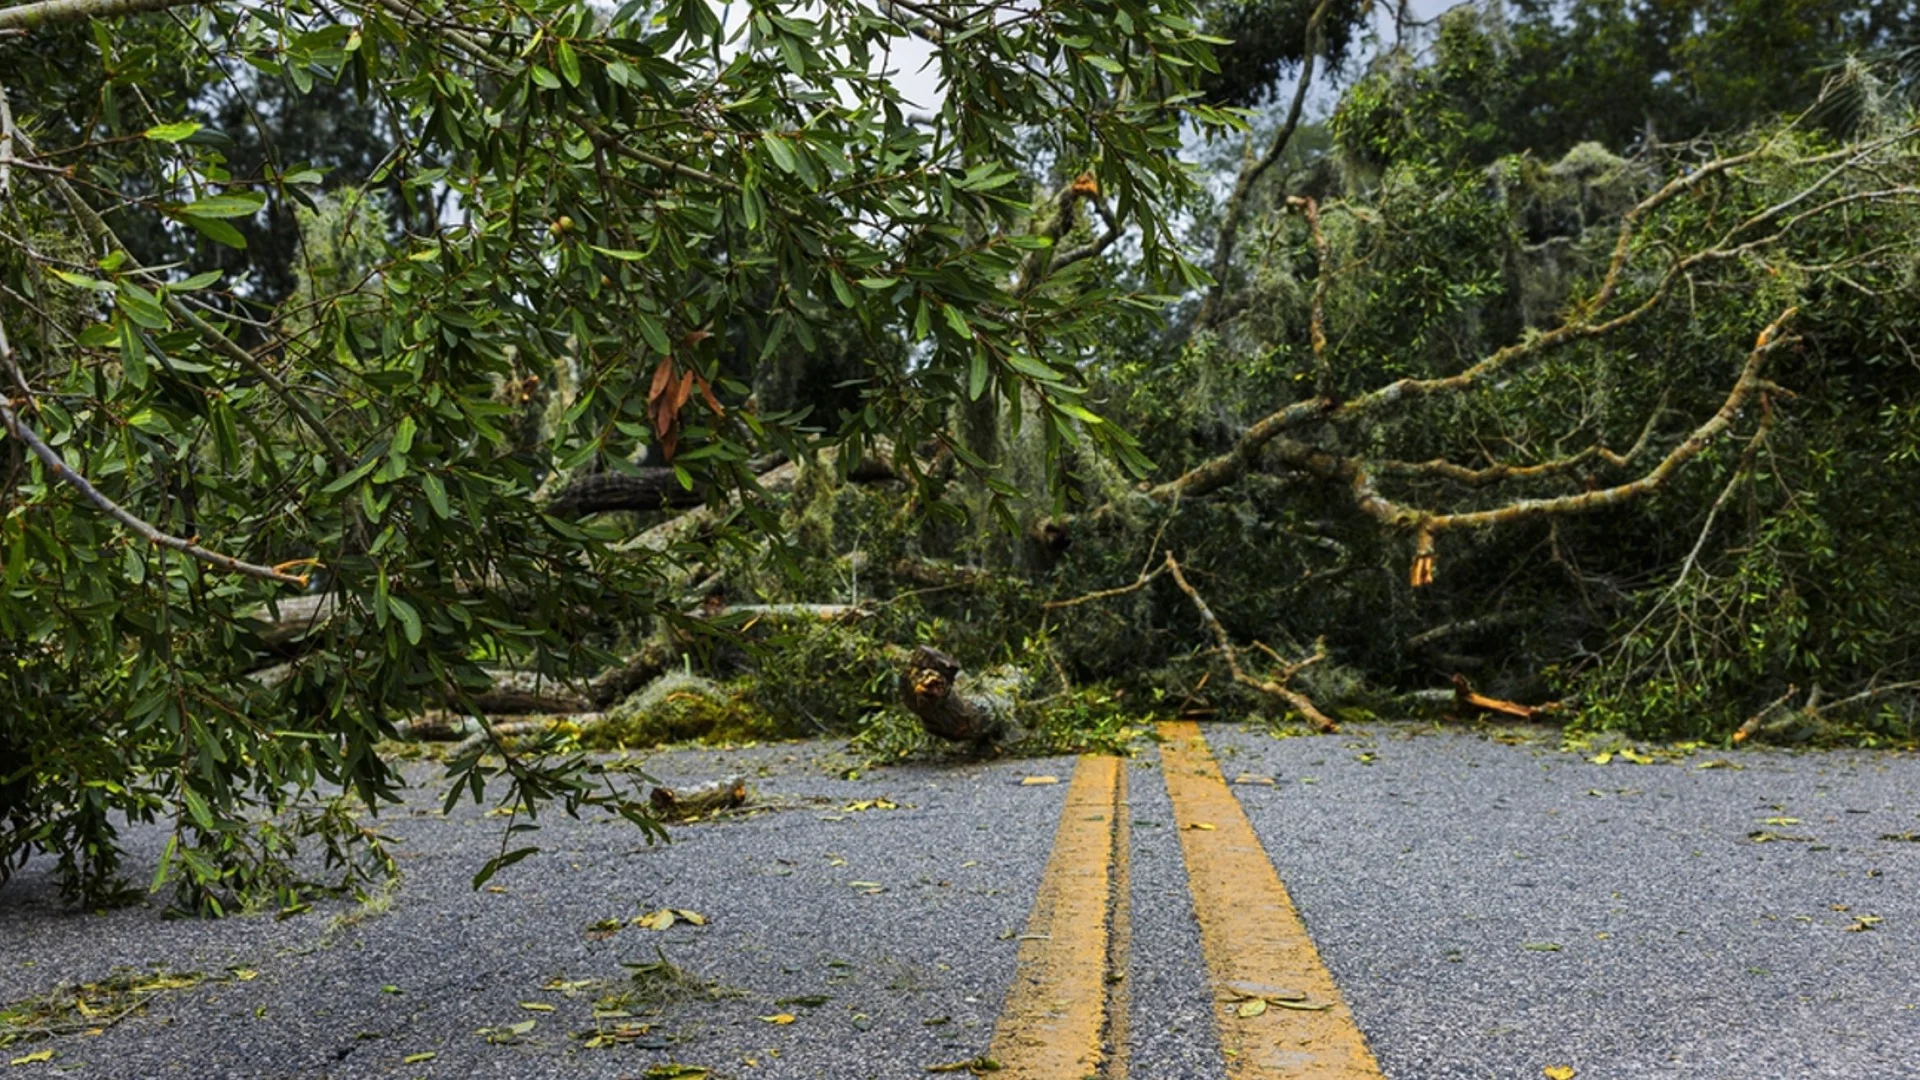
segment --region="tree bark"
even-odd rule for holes
[[[574,478],[547,506],[546,511],[554,516],[572,519],[594,513],[612,511],[642,511],[666,509],[687,509],[705,503],[706,491],[698,485],[689,490],[680,483],[676,469],[661,467],[642,467],[637,474],[617,473],[602,473]]]
[[[903,704],[915,715],[929,734],[948,741],[986,744],[1016,741],[1020,734],[1013,720],[1013,702],[1007,688],[979,688],[961,685],[961,665],[952,656],[924,644],[915,650],[898,679]]]

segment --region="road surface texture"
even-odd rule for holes
[[[0,1048],[6,1077],[470,1077],[907,1078],[991,1056],[1002,1077],[1231,1080],[1301,1077],[1920,1078],[1920,841],[1920,759],[1911,754],[1742,752],[1599,764],[1556,748],[1551,735],[1502,741],[1482,732],[1384,724],[1285,740],[1234,725],[1169,725],[1136,759],[940,759],[858,772],[833,743],[659,752],[646,769],[667,784],[745,773],[761,809],[673,828],[673,843],[649,846],[625,823],[542,815],[541,853],[473,891],[470,876],[499,847],[504,820],[468,803],[441,817],[436,766],[410,765],[411,799],[378,819],[399,844],[403,880],[373,904],[325,903],[289,919],[166,920],[156,905],[93,914],[61,908],[48,860],[37,858],[0,893],[0,1014],[39,997],[44,1013],[114,977],[152,988],[127,1015],[58,1013],[65,1034]],[[150,870],[164,837],[130,833],[130,873]],[[662,929],[634,922],[664,909],[695,913]]]

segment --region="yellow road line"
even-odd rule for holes
[[[1102,1080],[1128,1080],[1130,985],[1126,980],[1131,942],[1130,899],[1131,895],[1130,866],[1131,843],[1127,769],[1125,761],[1116,759],[1116,778],[1112,836],[1110,928],[1105,978],[1107,983],[1105,1044],[1109,1051]]]
[[[1120,760],[1106,756],[1084,756],[1076,764],[1051,853],[1019,950],[1016,974],[1005,1001],[989,1052],[1010,1080],[1079,1080],[1101,1074],[1108,1012],[1109,921],[1117,818],[1123,777]]]
[[[1215,1017],[1230,1080],[1280,1080],[1284,1078],[1353,1080],[1383,1076],[1238,802],[1226,784],[1196,725],[1190,722],[1160,723],[1162,768],[1179,831],[1206,960],[1216,992]],[[1323,1011],[1301,1011],[1272,1005],[1257,1015],[1244,1016],[1231,997],[1237,990],[1277,990],[1276,999],[1304,992],[1307,1004],[1331,1006]]]

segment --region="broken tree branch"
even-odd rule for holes
[[[1667,484],[1675,474],[1729,428],[1739,412],[1762,386],[1761,371],[1767,356],[1788,340],[1780,332],[1798,311],[1791,306],[1760,332],[1739,376],[1720,408],[1645,474],[1629,482],[1584,493],[1553,498],[1519,500],[1498,509],[1427,516],[1420,524],[1422,532],[1433,534],[1451,530],[1497,525],[1544,515],[1582,513],[1610,507],[1645,495]]]
[[[1240,663],[1238,651],[1224,628],[1200,594],[1188,581],[1172,552],[1167,552],[1164,564],[1178,586],[1192,601],[1203,623],[1211,633],[1228,663],[1230,674],[1235,682],[1280,699],[1324,733],[1338,732],[1338,724],[1318,709],[1309,697],[1285,686],[1285,682],[1306,668],[1327,658],[1324,641],[1317,643],[1315,653],[1307,658],[1285,665],[1275,679],[1260,679],[1246,673]]]
[[[0,422],[9,434],[27,445],[52,476],[78,490],[88,501],[129,530],[156,546],[179,552],[217,569],[265,580],[306,587],[308,575],[294,575],[276,567],[253,564],[206,548],[191,540],[167,534],[130,512],[100,491],[83,476],[68,465],[58,452],[41,439],[24,418],[16,413],[7,399],[0,397]],[[4,326],[0,322],[0,362],[20,385],[26,385]]]
[[[1608,318],[1603,315],[1617,296],[1643,221],[1654,211],[1709,180],[1771,154],[1771,143],[1741,154],[1719,158],[1690,169],[1642,199],[1622,216],[1607,269],[1593,292],[1570,307],[1573,314],[1559,326],[1523,336],[1453,375],[1403,378],[1342,402],[1323,392],[1279,407],[1246,429],[1231,449],[1175,478],[1148,489],[1148,496],[1158,501],[1209,494],[1239,480],[1268,447],[1292,429],[1318,423],[1349,424],[1417,399],[1465,391],[1570,344],[1604,337],[1636,323],[1661,306],[1693,269],[1710,263],[1739,258],[1781,239],[1786,231],[1820,207],[1787,217],[1786,210],[1805,202],[1883,147],[1920,136],[1920,125],[1914,125],[1863,144],[1809,157],[1804,163],[1831,167],[1788,199],[1730,225],[1713,245],[1670,260],[1637,304]],[[1762,224],[1773,227],[1750,239],[1740,239]],[[1341,469],[1334,479],[1353,480],[1353,473]]]

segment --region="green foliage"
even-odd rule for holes
[[[1128,701],[1126,691],[1097,686],[1072,688],[1028,706],[1023,718],[1030,732],[1018,749],[1036,754],[1101,753],[1129,756],[1153,720]]]
[[[1833,0],[1505,0],[1457,6],[1440,17],[1423,60],[1395,51],[1342,99],[1337,121],[1345,150],[1373,166],[1443,150],[1481,162],[1519,151],[1554,159],[1584,141],[1622,152],[1654,142],[1682,142],[1706,135],[1727,135],[1812,106],[1828,78],[1847,73],[1850,58],[1875,58],[1910,42],[1916,29],[1912,5],[1884,0],[1864,3]]]
[[[1789,687],[1822,687],[1827,702],[1913,677],[1915,590],[1913,426],[1920,386],[1904,327],[1912,324],[1914,200],[1880,191],[1868,173],[1917,163],[1911,114],[1869,116],[1856,149],[1840,152],[1820,127],[1764,128],[1716,149],[1758,155],[1726,180],[1696,185],[1640,220],[1610,313],[1650,307],[1608,334],[1559,348],[1462,393],[1427,398],[1364,423],[1300,436],[1365,462],[1383,494],[1421,510],[1466,511],[1624,482],[1642,474],[1722,404],[1757,331],[1793,305],[1795,344],[1769,359],[1771,390],[1657,496],[1607,511],[1445,537],[1434,586],[1407,588],[1408,545],[1357,511],[1350,491],[1256,461],[1237,487],[1193,503],[1106,518],[1071,551],[1057,578],[1062,595],[1133,581],[1154,545],[1179,553],[1233,639],[1299,657],[1316,637],[1372,687],[1431,687],[1462,671],[1494,695],[1535,700],[1572,695],[1586,724],[1653,737],[1722,738]],[[1299,215],[1269,217],[1222,323],[1179,347],[1110,366],[1105,393],[1117,418],[1141,428],[1169,476],[1225,451],[1256,420],[1315,392],[1308,306],[1322,274],[1336,401],[1405,378],[1443,378],[1577,314],[1613,256],[1621,215],[1658,186],[1697,167],[1693,157],[1624,159],[1585,143],[1550,164],[1522,155],[1471,166],[1471,125],[1427,103],[1409,107],[1387,150],[1350,175],[1351,195],[1320,205],[1332,261],[1323,267]],[[1060,646],[1076,675],[1191,694],[1208,666],[1185,659],[1198,630],[1184,595],[1162,582],[1075,611],[1075,634]],[[1547,462],[1596,444],[1624,453],[1646,432],[1647,447],[1634,461],[1519,482],[1464,484],[1417,467],[1438,458],[1473,467]],[[1443,72],[1423,69],[1355,86],[1333,125],[1351,151],[1367,107],[1384,91],[1438,93]],[[1739,253],[1700,260],[1671,292],[1657,292],[1661,269],[1691,252],[1746,243]],[[1808,210],[1778,237],[1745,221],[1780,203]],[[1911,714],[1913,694],[1862,700],[1857,715]],[[1315,690],[1324,707],[1353,691]],[[1849,154],[1861,171],[1827,172]]]
[[[869,715],[896,704],[897,651],[890,657],[886,639],[865,628],[834,622],[805,622],[783,628],[768,637],[758,653],[756,669],[748,694],[755,705],[788,729],[801,733],[843,732],[856,730]]]
[[[1200,83],[1209,100],[1217,104],[1243,107],[1259,105],[1274,95],[1282,69],[1296,66],[1306,57],[1308,21],[1321,0],[1213,0],[1200,8],[1207,32],[1225,40],[1217,51],[1218,71],[1209,73]],[[1321,29],[1320,54],[1328,66],[1337,69],[1352,49],[1357,32],[1361,30],[1370,7],[1362,0],[1331,0]]]
[[[733,34],[704,0],[602,10],[570,0],[472,0],[423,8],[324,2],[290,9],[214,6],[57,26],[0,41],[22,154],[75,172],[14,168],[0,244],[0,315],[25,384],[20,419],[136,518],[250,563],[301,573],[335,606],[281,682],[252,677],[280,659],[262,636],[263,603],[292,599],[284,585],[226,572],[134,539],[11,437],[0,443],[0,706],[10,779],[35,792],[9,801],[0,863],[36,842],[56,853],[76,894],[98,895],[116,879],[115,822],[165,820],[176,835],[160,875],[186,905],[212,911],[276,877],[285,849],[252,830],[341,784],[370,807],[392,797],[396,778],[374,747],[428,697],[480,688],[484,661],[574,677],[600,664],[618,629],[679,600],[666,581],[719,543],[782,539],[756,504],[717,537],[664,552],[614,549],[615,523],[575,524],[543,514],[532,496],[554,474],[655,453],[719,501],[751,485],[750,458],[825,438],[849,449],[946,443],[957,404],[982,397],[1033,402],[1050,461],[1077,442],[1137,462],[1128,435],[1084,409],[1081,364],[1104,326],[1200,279],[1175,244],[1169,213],[1192,187],[1177,159],[1186,86],[1212,62],[1180,3],[1048,3],[1021,20],[995,21],[991,8],[954,8],[935,60],[947,93],[931,118],[911,116],[882,60],[906,30],[863,3],[752,4]],[[1138,273],[1124,289],[1078,265],[1014,291],[1021,260],[1045,242],[1027,233],[1034,181],[1008,165],[1037,152],[1092,177],[1137,241]],[[761,366],[825,341],[844,341],[831,417],[746,400]],[[572,765],[513,756],[504,767],[510,802],[592,804],[642,820],[633,792],[608,793]],[[368,136],[334,157],[275,141],[313,108]],[[534,440],[504,385],[568,388]],[[456,793],[480,798],[489,766],[453,761]],[[251,106],[273,121],[243,140],[220,129]],[[800,692],[787,715],[850,715]]]

